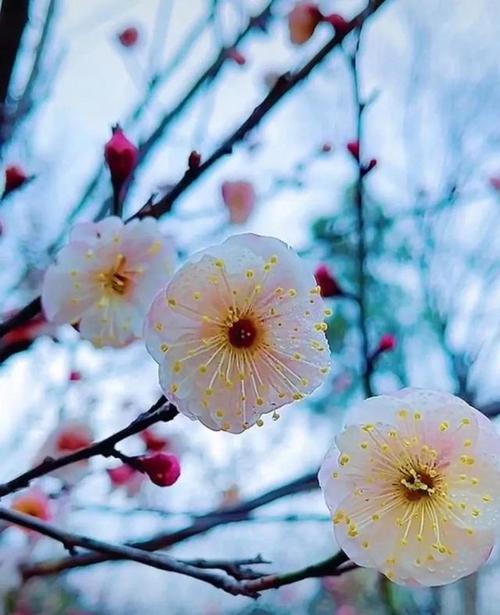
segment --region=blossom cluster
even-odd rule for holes
[[[305,398],[323,382],[329,370],[329,354],[324,318],[332,313],[324,306],[320,288],[308,266],[285,244],[277,239],[249,234],[238,235],[195,255],[170,279],[173,270],[174,250],[171,240],[162,236],[154,219],[135,220],[126,225],[116,216],[98,222],[77,226],[55,264],[46,271],[42,296],[45,315],[51,322],[76,324],[82,338],[90,340],[96,347],[109,346],[122,347],[141,336],[143,327],[147,349],[159,364],[160,384],[166,395],[176,403],[180,412],[212,429],[239,433],[255,424],[262,425],[262,414],[271,412],[276,420],[280,406]]]

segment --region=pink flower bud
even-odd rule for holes
[[[112,181],[119,185],[123,184],[131,175],[137,163],[138,157],[138,149],[126,136],[121,128],[118,126],[113,129],[113,134],[111,138],[107,143],[105,147],[105,159],[111,172]]]
[[[227,181],[222,184],[221,188],[223,200],[229,212],[230,220],[232,224],[244,224],[248,219],[254,210],[256,198],[255,191],[251,183],[244,181]]]
[[[379,342],[378,348],[379,352],[384,352],[391,351],[395,349],[397,345],[397,341],[395,336],[391,334],[384,334],[381,338]]]
[[[320,288],[320,293],[322,297],[331,297],[343,295],[343,291],[334,276],[326,265],[320,265],[317,269],[315,273],[316,282]]]
[[[147,457],[142,458],[141,461],[142,466],[145,472],[153,483],[162,487],[173,485],[178,479],[181,473],[181,469],[179,461],[175,455],[159,452]]]
[[[135,46],[139,39],[139,33],[137,28],[133,27],[129,27],[121,31],[118,35],[118,39],[122,46],[126,48],[130,48]]]
[[[201,154],[194,150],[190,153],[188,160],[188,166],[190,170],[198,169],[201,163]]]
[[[130,480],[134,477],[137,472],[135,469],[125,464],[108,470],[107,471],[108,475],[113,486],[116,487],[120,487],[128,484]]]
[[[323,21],[330,23],[334,28],[336,32],[341,34],[347,30],[348,23],[341,15],[337,14],[332,14],[325,17]]]
[[[240,66],[242,66],[246,64],[246,57],[239,51],[235,48],[231,48],[226,51],[226,56]]]
[[[165,450],[169,446],[170,442],[168,438],[159,434],[152,429],[147,429],[140,433],[140,436],[149,451],[157,452]]]
[[[323,16],[316,4],[308,2],[299,2],[289,14],[288,20],[290,39],[293,44],[297,45],[301,45],[307,42],[313,35],[318,24],[323,20]]]
[[[73,370],[72,370],[69,375],[69,378],[68,378],[70,382],[76,382],[81,380],[82,379],[82,375],[79,371]]]
[[[359,161],[360,157],[360,145],[359,141],[355,140],[357,141],[352,141],[348,143],[347,143],[346,147],[348,151],[353,157],[355,160]]]
[[[5,181],[4,194],[7,194],[21,187],[28,179],[28,177],[25,172],[20,166],[16,165],[9,165],[5,170]]]

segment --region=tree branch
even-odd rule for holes
[[[119,442],[146,429],[153,424],[161,421],[166,422],[174,419],[178,412],[175,406],[162,396],[149,410],[140,415],[125,428],[106,438],[74,453],[56,459],[48,458],[30,470],[5,483],[0,485],[0,498],[11,493],[28,486],[31,481],[68,465],[99,455],[107,457],[115,455],[114,447]]]
[[[248,520],[251,516],[251,512],[260,507],[289,495],[301,493],[318,488],[317,472],[312,472],[304,475],[277,488],[271,490],[261,495],[225,509],[216,509],[206,514],[198,516],[191,524],[179,530],[165,534],[161,534],[148,540],[132,542],[130,546],[147,551],[154,551],[170,547],[183,541],[206,532],[221,525]],[[91,553],[47,562],[34,566],[30,570],[30,576],[49,575],[54,574],[67,570],[96,564],[119,558],[115,557],[111,558],[100,554]]]
[[[203,581],[233,595],[245,595],[254,598],[258,596],[257,592],[228,577],[204,571],[204,568],[210,568],[210,561],[204,561],[204,566],[197,567],[192,564],[178,560],[165,554],[152,554],[130,546],[114,544],[66,531],[39,520],[32,516],[15,511],[0,507],[0,518],[6,521],[39,533],[60,542],[66,549],[73,551],[78,547],[96,552],[110,557],[137,562],[160,570],[176,573]],[[221,562],[216,562],[214,568],[221,568]],[[236,574],[236,570],[232,571]]]
[[[309,76],[312,71],[336,48],[340,45],[348,34],[355,29],[360,27],[386,0],[371,0],[366,8],[354,18],[313,56],[303,67],[294,73],[286,72],[279,77],[275,85],[264,99],[252,112],[242,124],[214,151],[210,157],[198,167],[193,169],[188,169],[182,178],[157,204],[137,212],[133,217],[153,216],[157,218],[171,210],[173,203],[202,175],[224,156],[231,153],[235,145],[244,139],[248,133],[258,125],[262,120],[288,93]]]

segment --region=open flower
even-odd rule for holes
[[[91,445],[93,440],[93,433],[89,424],[81,420],[69,420],[64,422],[60,425],[50,434],[38,453],[35,463],[41,463],[45,458],[49,457],[58,458],[78,451]],[[90,461],[87,459],[62,467],[51,474],[56,476],[68,484],[73,484],[80,480],[86,472]]]
[[[42,303],[47,319],[57,323],[79,323],[79,330],[82,337],[91,340],[96,347],[108,346],[121,347],[141,336],[144,316],[156,292],[165,284],[173,270],[175,252],[172,241],[161,234],[155,219],[134,220],[126,225],[117,217],[109,217],[99,222],[77,225],[73,230],[69,244],[59,252],[57,263],[49,267],[45,275],[42,294]]]
[[[336,443],[326,456],[319,473],[320,484],[328,506],[332,513],[337,541],[346,554],[357,564],[378,569],[390,579],[400,584],[433,586],[449,583],[473,572],[488,558],[494,543],[494,528],[498,526],[500,509],[500,439],[490,421],[479,412],[457,397],[444,393],[415,389],[404,389],[397,395],[374,397],[364,401],[349,417],[346,428],[336,438]]]
[[[313,276],[304,263],[288,246],[277,239],[250,234],[232,236],[221,245],[209,248],[197,254],[178,271],[166,289],[155,298],[146,321],[145,336],[148,350],[160,365],[160,383],[165,393],[178,404],[179,411],[213,429],[239,433],[257,422],[261,426],[261,416],[295,400],[301,399],[320,385],[329,369],[329,355],[323,318],[330,313],[324,306]]]

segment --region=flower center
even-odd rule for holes
[[[108,289],[121,296],[126,294],[130,285],[130,276],[128,271],[127,273],[127,263],[125,257],[120,254],[117,257],[114,267],[106,273],[101,273],[99,276],[104,285],[104,288]]]
[[[435,483],[436,472],[427,468],[418,468],[418,472],[414,467],[412,467],[403,470],[404,477],[400,479],[400,483],[404,488],[404,492],[406,499],[413,501],[418,500],[423,497],[431,496],[436,492]]]
[[[246,318],[242,318],[233,323],[228,330],[228,337],[230,344],[236,348],[250,348],[255,342],[257,335],[257,330],[252,320]]]

